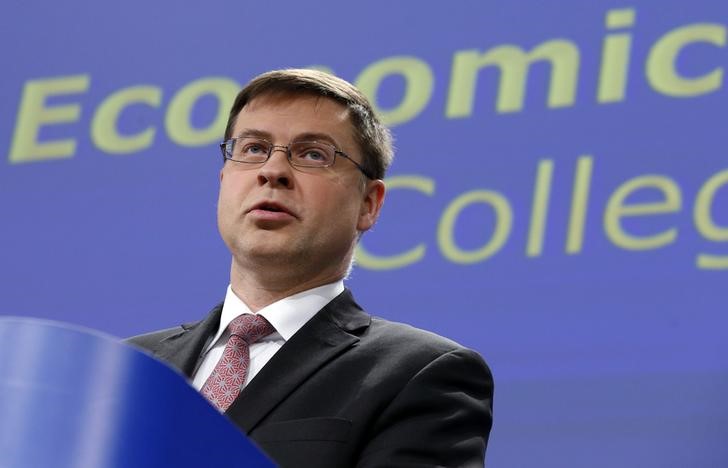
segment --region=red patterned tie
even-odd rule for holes
[[[241,391],[247,377],[250,360],[249,351],[249,346],[263,337],[275,332],[274,328],[264,317],[251,314],[242,314],[234,319],[228,327],[231,334],[221,358],[202,388],[201,393],[222,412],[226,411]]]

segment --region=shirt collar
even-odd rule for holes
[[[259,310],[258,314],[264,317],[272,325],[283,340],[287,341],[310,319],[321,309],[344,290],[343,279],[335,282],[324,285],[298,293],[275,302]],[[208,348],[213,346],[221,337],[232,320],[244,313],[253,314],[250,309],[233,291],[229,284],[223,306],[219,328]]]

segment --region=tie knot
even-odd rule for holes
[[[275,332],[275,328],[262,316],[254,314],[242,314],[230,322],[229,329],[231,334],[239,337],[249,344],[255,343],[261,338],[271,334]]]

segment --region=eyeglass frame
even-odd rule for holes
[[[228,143],[244,139],[251,137],[247,136],[246,137],[230,138],[224,141],[219,144],[223,158],[223,162],[229,160],[237,163],[252,164],[265,164],[276,150],[276,148],[285,152],[288,161],[291,166],[295,168],[299,168],[303,167],[316,169],[317,168],[331,167],[335,164],[337,154],[353,163],[362,174],[371,180],[375,179],[362,165],[332,144],[315,140],[308,140],[292,141],[287,145],[276,145],[264,138],[253,137],[269,145],[268,152],[265,160],[254,162],[237,160],[228,155],[227,148]],[[296,143],[315,143],[329,147],[334,150],[334,156],[330,164],[319,166],[305,166],[297,165],[293,162],[292,153],[289,147]]]

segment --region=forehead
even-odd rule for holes
[[[351,150],[355,148],[354,143],[353,128],[348,108],[333,99],[320,96],[301,94],[265,94],[256,97],[246,104],[237,116],[233,130],[234,137],[249,131],[267,133],[278,143],[286,143],[303,135],[312,134],[323,134],[329,136],[339,147]]]

